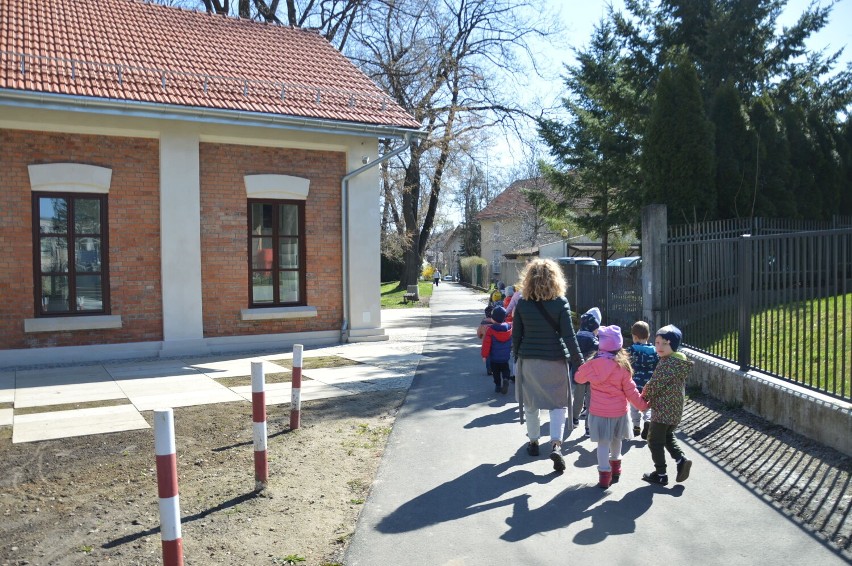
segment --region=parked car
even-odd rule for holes
[[[561,266],[574,265],[590,265],[599,266],[599,261],[591,257],[561,257],[555,259]]]
[[[633,267],[637,266],[641,264],[641,256],[630,256],[616,259],[607,262],[607,266],[624,267]]]
[[[444,281],[453,281],[453,276],[451,275],[445,275],[443,278]]]

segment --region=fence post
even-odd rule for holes
[[[267,422],[265,396],[265,379],[262,362],[251,362],[252,402],[252,410],[254,453],[255,485],[255,493],[266,489],[268,481],[268,447]]]
[[[652,332],[667,323],[665,312],[663,289],[665,285],[664,276],[665,251],[664,246],[667,242],[667,205],[657,204],[642,207],[642,283],[643,317],[650,325]]]
[[[163,562],[164,566],[180,566],[184,564],[183,557],[177,470],[176,463],[176,452],[174,432],[173,409],[154,410],[154,426],[156,463],[160,520],[160,525]]]
[[[751,365],[751,318],[753,241],[749,235],[742,235],[737,242],[738,301],[738,361],[741,371],[748,371]]]
[[[303,345],[295,344],[293,351],[293,372],[291,386],[291,403],[290,426],[290,430],[297,430],[300,426],[301,398],[300,396],[302,364],[303,360]]]

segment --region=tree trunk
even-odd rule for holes
[[[418,228],[418,210],[421,185],[420,164],[421,155],[419,146],[412,144],[409,163],[406,168],[402,199],[402,209],[405,228],[405,237],[403,252],[405,266],[401,277],[400,286],[404,288],[408,285],[417,284],[421,270],[422,258],[420,247],[420,234]]]

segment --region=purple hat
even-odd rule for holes
[[[623,339],[620,327],[616,325],[600,327],[598,331],[599,349],[600,351],[615,352],[621,349],[623,345]]]

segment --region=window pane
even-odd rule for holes
[[[41,197],[39,200],[39,212],[40,222],[39,229],[40,233],[67,233],[68,204],[66,199],[61,198]]]
[[[42,302],[43,312],[69,312],[68,293],[68,276],[42,276]]]
[[[279,225],[280,235],[297,236],[299,235],[299,231],[298,220],[299,222],[298,206],[294,205],[286,205],[282,204],[279,208]]]
[[[273,303],[273,292],[272,275],[271,271],[266,273],[253,273],[252,277],[253,281],[252,288],[252,298],[254,303]]]
[[[77,309],[81,311],[99,311],[103,309],[103,303],[101,279],[100,275],[79,275],[76,280],[77,285],[76,290],[77,295],[76,299]]]
[[[67,238],[63,237],[40,237],[41,253],[41,273],[65,273],[68,271],[67,266],[68,261]]]
[[[279,256],[279,266],[283,269],[299,269],[298,244],[298,240],[295,238],[282,238],[280,243]]]
[[[273,229],[273,208],[271,204],[254,203],[251,207],[251,230],[253,235],[272,235]]]
[[[76,272],[100,272],[101,268],[101,243],[100,238],[88,237],[77,238],[75,244]]]
[[[284,303],[299,302],[299,283],[298,272],[294,271],[282,271],[280,274],[280,302]]]
[[[252,258],[252,269],[272,269],[273,263],[273,255],[272,238],[252,238],[252,248],[254,252]]]
[[[100,201],[96,199],[75,199],[74,203],[75,205],[74,210],[75,220],[74,227],[77,234],[101,234],[100,223]]]

